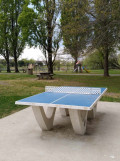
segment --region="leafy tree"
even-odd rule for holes
[[[1,63],[0,66],[0,73],[4,67]]]
[[[64,44],[69,53],[71,54],[75,61],[75,66],[78,60],[78,57],[83,54],[87,44],[88,44],[89,32],[90,26],[88,25],[89,23],[89,19],[87,15],[85,10],[87,9],[88,5],[88,1],[86,0],[85,1],[79,0],[62,0],[62,7],[61,22],[63,37]]]
[[[120,24],[120,1],[118,0],[94,0],[91,8],[91,14],[93,17],[94,35],[93,40],[93,44],[94,48],[96,48],[102,53],[104,61],[104,76],[109,76],[109,63],[108,59],[110,54],[112,53],[114,49],[118,47],[120,39],[119,40]]]
[[[10,59],[10,66],[12,67],[16,66],[15,65],[14,59]]]
[[[5,59],[0,59],[0,64],[3,64],[1,65],[6,66],[6,62]]]
[[[6,63],[5,59],[0,59],[0,72],[4,69],[6,68]]]
[[[83,62],[83,66],[85,66],[89,69],[103,69],[103,60],[102,53],[101,53],[97,50],[94,51],[94,52],[89,55],[87,55]]]
[[[21,67],[26,66],[25,61],[23,59],[18,61],[18,65]]]
[[[21,13],[24,3],[25,0],[8,0],[10,1],[5,0],[1,0],[0,3],[0,38],[0,52],[3,56],[5,59],[7,63],[7,72],[10,72],[9,57],[14,57],[15,67],[15,72],[19,72],[18,67],[18,65],[17,60],[19,56],[23,50],[25,46],[25,42],[22,37],[22,32],[20,27],[18,24],[18,18],[20,13]]]
[[[18,18],[21,12],[22,12],[23,6],[25,2],[25,0],[11,0],[10,7],[9,5],[10,9],[10,15],[11,27],[10,31],[11,29],[11,38],[10,36],[11,44],[11,49],[10,47],[11,52],[11,56],[15,57],[14,58],[15,66],[15,72],[19,72],[18,67],[18,62],[17,60],[20,55],[25,47],[25,42],[23,38],[22,37],[22,33],[20,25],[18,23]]]
[[[58,0],[28,0],[25,5],[23,11],[20,16],[19,19],[19,24],[22,26],[23,36],[26,42],[31,46],[38,46],[42,49],[46,59],[46,65],[47,63],[48,71],[51,73],[53,73],[53,66],[57,51],[59,47],[59,43],[61,39],[61,34],[58,23],[58,18],[60,10],[59,9],[59,5]],[[31,8],[29,7],[30,1],[33,7]]]
[[[9,49],[10,45],[10,23],[9,19],[10,19],[9,13],[10,11],[9,6],[9,2],[6,0],[2,1],[2,0],[0,2],[0,55],[1,55],[5,58],[7,65],[7,72],[11,72],[10,67],[9,56],[10,58],[10,47]]]
[[[103,54],[98,51],[100,50],[95,50],[95,51],[86,57],[83,62],[83,66],[85,66],[89,69],[104,69],[104,63]],[[119,58],[119,57],[116,53],[115,55],[115,51],[113,51],[109,56],[108,60],[109,62],[109,69],[120,69]]]
[[[118,62],[120,66],[120,54],[118,54]]]
[[[58,69],[56,70],[60,71],[61,63],[60,65],[60,60],[55,60],[54,66],[54,70]]]
[[[18,63],[20,67],[24,66],[28,66],[30,64],[35,64],[35,60],[33,59],[27,60],[29,59],[21,59],[23,60],[19,60]]]
[[[119,59],[119,55],[115,54],[117,53],[113,53],[109,55],[109,68],[114,69],[120,69]]]

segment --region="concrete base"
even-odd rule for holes
[[[52,108],[47,108],[46,113],[43,107],[35,106],[32,107],[33,111],[33,112],[37,122],[38,122],[39,125],[42,130],[51,130],[53,126],[53,123],[55,114],[56,108],[50,107]]]
[[[112,160],[116,161],[120,161],[120,103],[98,102],[97,109],[96,118],[92,120],[88,120],[87,124],[86,133],[84,136],[76,135],[73,130],[69,117],[62,117],[58,109],[56,112],[54,124],[54,127],[52,131],[44,131],[42,132],[34,117],[33,113],[32,108],[28,108],[19,112],[4,118],[0,120],[0,161],[112,161]]]

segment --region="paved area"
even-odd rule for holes
[[[0,120],[0,161],[113,161],[120,161],[120,103],[98,102],[98,110],[97,115],[95,120],[88,121],[87,128],[87,133],[83,136],[75,135],[72,129],[70,122],[69,117],[61,117],[58,110],[55,119],[54,127],[53,131],[42,132],[37,123],[35,119],[31,107],[4,118]]]

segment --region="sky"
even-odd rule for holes
[[[20,56],[18,60],[25,59],[29,59],[27,60],[33,59],[39,61],[45,60],[45,58],[42,52],[39,48],[38,46],[37,48],[31,47],[31,48],[27,46],[24,50]],[[71,56],[69,55],[71,54],[62,54],[64,53],[64,49],[63,46],[59,48],[58,53],[56,57],[56,59],[60,60],[64,60],[62,59],[67,60],[72,60]],[[1,55],[0,58],[2,58],[3,60],[3,58]]]
[[[31,47],[33,48],[29,48],[28,45],[24,50],[22,54],[20,55],[19,60],[24,59],[24,58],[30,60],[30,59],[39,60],[45,60],[45,58],[42,52],[37,46],[37,48]],[[1,55],[0,58],[2,58],[3,60],[3,58]]]
[[[29,48],[28,45],[24,50],[20,57],[19,56],[19,60],[24,59],[24,58],[29,60],[32,59],[37,60],[41,60],[45,59],[43,54],[41,50],[37,47],[38,48],[31,47],[33,48]]]
[[[33,59],[38,61],[42,61],[46,59],[45,58],[42,52],[39,48],[38,46],[37,48],[31,47],[31,48],[27,46],[19,57],[18,61],[19,60],[24,59],[29,59],[27,60]],[[63,45],[59,48],[56,58],[56,60],[62,60],[69,61],[73,61],[73,60],[70,54],[66,54],[64,53],[64,49]],[[0,60],[2,58],[3,59],[2,55],[1,57],[0,55]]]

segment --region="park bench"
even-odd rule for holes
[[[48,79],[53,79],[53,74],[52,74],[48,72],[44,72],[40,73],[36,75],[38,78],[39,79],[45,79],[43,78]]]

